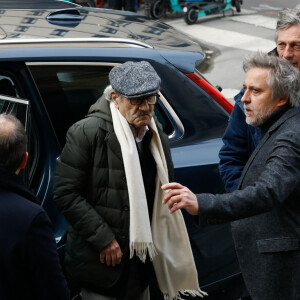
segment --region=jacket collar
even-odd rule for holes
[[[268,135],[268,136],[279,127],[287,120],[291,118],[295,115],[299,113],[299,110],[296,108],[291,108],[286,111],[286,112],[282,114],[282,116],[278,119],[270,126],[268,131],[267,131],[266,135]]]
[[[110,148],[117,156],[118,158],[122,160],[122,155],[121,148],[113,128],[112,118],[110,108],[110,102],[105,99],[104,95],[102,95],[90,108],[87,117],[95,117],[99,118],[99,127],[105,131],[106,133],[105,140],[107,144]]]
[[[96,113],[102,113],[106,115],[105,119],[108,121],[112,121],[112,119],[109,104],[110,102],[107,100],[106,100],[104,95],[103,95],[89,108],[88,115]]]
[[[267,118],[259,127],[262,131],[264,133],[265,133],[271,128],[273,124],[275,124],[277,120],[279,120],[282,115],[291,108],[290,104],[289,103],[285,105],[284,106],[279,108],[268,117]]]
[[[0,188],[6,191],[8,191],[19,195],[34,203],[39,204],[40,204],[38,200],[35,196],[24,184],[20,176],[17,175],[13,173],[3,169],[0,169]]]

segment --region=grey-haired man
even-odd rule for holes
[[[67,134],[66,144],[59,159],[55,179],[54,194],[55,202],[70,224],[66,252],[66,269],[71,278],[79,283],[82,289],[83,300],[122,299],[135,300],[150,299],[148,287],[153,278],[157,278],[160,290],[171,299],[178,299],[181,291],[191,291],[195,294],[202,295],[198,285],[197,275],[184,222],[180,213],[170,218],[162,203],[163,195],[159,186],[173,179],[173,166],[167,137],[154,117],[154,105],[156,104],[161,80],[152,66],[147,62],[127,62],[112,69],[109,74],[110,86],[106,88],[104,94],[90,109],[88,116],[71,127]],[[163,294],[152,295],[151,299],[160,299]],[[183,243],[178,246],[178,234]],[[185,260],[175,261],[184,256]]]
[[[262,135],[260,128],[246,124],[245,119],[245,114],[241,100],[244,92],[243,88],[240,93],[235,96],[235,105],[230,117],[228,125],[223,138],[223,145],[219,153],[220,160],[219,171],[225,185],[225,190],[230,193],[236,189],[244,167],[248,159],[261,139]],[[300,70],[300,7],[293,9],[286,9],[280,12],[276,28],[276,34],[275,38],[276,42],[276,48],[269,55],[277,55],[287,61],[296,68]]]
[[[300,72],[284,60],[275,56],[264,55],[258,53],[244,62],[244,69],[247,73],[244,85],[245,92],[242,99],[246,115],[246,123],[260,128],[264,134],[262,139],[249,159],[245,167],[237,190],[231,193],[218,195],[206,194],[195,195],[188,189],[177,183],[165,184],[162,189],[169,190],[164,200],[168,205],[171,213],[183,208],[193,215],[199,214],[199,221],[201,225],[231,221],[232,232],[239,261],[244,279],[250,295],[253,300],[269,300],[300,299],[300,233],[299,229],[300,207],[300,111],[295,107],[299,106],[300,82]]]

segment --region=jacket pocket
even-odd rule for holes
[[[256,241],[259,254],[260,253],[271,253],[287,251],[292,251],[299,250],[299,242],[298,238],[290,237],[284,237],[282,238],[277,238],[258,240]]]

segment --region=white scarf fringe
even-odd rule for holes
[[[151,262],[153,259],[157,254],[157,252],[153,244],[154,243],[136,242],[131,242],[130,240],[130,257],[131,259],[134,255],[135,254],[139,257],[142,262],[145,263],[147,256],[147,254],[148,252]]]
[[[171,299],[174,300],[186,300],[186,298],[182,298],[181,296],[190,296],[195,297],[200,296],[198,297],[204,298],[202,297],[209,295],[205,292],[200,290],[184,290],[176,293],[176,295]],[[164,300],[170,300],[170,298],[168,294],[164,294]]]

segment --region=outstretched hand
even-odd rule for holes
[[[165,190],[165,195],[163,200],[163,204],[168,204],[169,209],[171,214],[178,210],[179,209],[184,209],[189,213],[192,215],[197,215],[198,213],[198,203],[196,195],[192,192],[186,187],[178,183],[174,182],[173,183],[169,183],[162,186],[162,189]]]
[[[119,245],[116,239],[112,239],[114,240],[100,252],[100,262],[102,263],[106,263],[107,266],[111,266],[113,267],[121,263],[121,261],[123,254]]]

